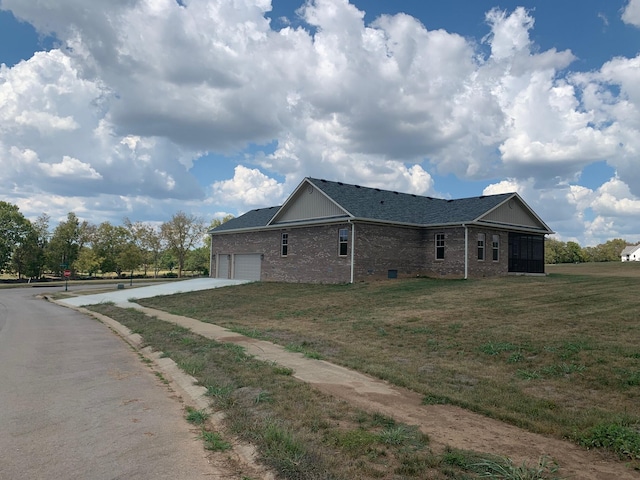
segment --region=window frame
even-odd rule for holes
[[[281,247],[280,249],[281,257],[287,257],[288,255],[288,248],[289,244],[288,239],[288,232],[282,232],[281,235]]]
[[[348,228],[340,228],[338,232],[338,257],[344,257],[348,256],[349,230]],[[343,252],[344,249],[344,254]]]
[[[496,234],[495,234],[493,235],[492,236],[492,258],[494,262],[499,262],[500,258],[500,252],[499,254],[500,246],[500,235]]]
[[[435,247],[435,260],[445,260],[445,233],[435,233],[434,239]]]
[[[486,255],[485,257],[486,243],[486,235],[483,233],[479,233],[477,239],[477,257],[478,261],[485,261]]]

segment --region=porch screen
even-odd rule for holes
[[[510,232],[508,249],[509,255],[509,260],[508,271],[522,273],[544,273],[544,236],[539,235],[525,234]]]

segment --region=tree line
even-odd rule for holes
[[[0,273],[11,273],[20,278],[40,279],[46,274],[61,276],[65,270],[71,270],[73,277],[80,274],[88,276],[114,273],[119,276],[123,274],[142,270],[145,276],[150,275],[157,277],[161,270],[176,271],[180,278],[185,270],[208,275],[209,261],[209,245],[206,241],[206,231],[234,217],[230,215],[221,219],[216,219],[208,226],[202,218],[181,211],[173,215],[170,220],[159,225],[124,219],[122,225],[114,225],[106,221],[96,225],[81,220],[72,212],[68,213],[67,218],[50,231],[50,217],[44,213],[32,222],[24,216],[17,206],[0,200]]]
[[[545,243],[545,263],[549,264],[566,263],[598,262],[621,261],[621,254],[624,248],[632,244],[623,239],[614,239],[595,246],[582,247],[576,242],[571,241],[565,242],[554,239],[547,239]]]

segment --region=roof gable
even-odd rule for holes
[[[269,223],[271,225],[285,223],[350,216],[349,213],[342,208],[334,201],[307,179],[305,179],[291,195],[272,219]]]
[[[526,204],[516,193],[512,197],[478,219],[480,221],[508,225],[515,225],[535,228],[537,229],[550,230],[547,226]]]

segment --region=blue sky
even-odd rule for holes
[[[0,199],[14,203],[31,219],[47,212],[55,223],[71,211],[92,222],[132,220],[162,222],[181,209],[209,219],[281,203],[306,175],[447,198],[517,191],[562,239],[592,246],[615,237],[640,242],[640,0],[598,0],[547,2],[483,1],[420,2],[416,1],[278,0],[135,0],[131,1],[59,0],[48,5],[34,0],[0,0]]]

